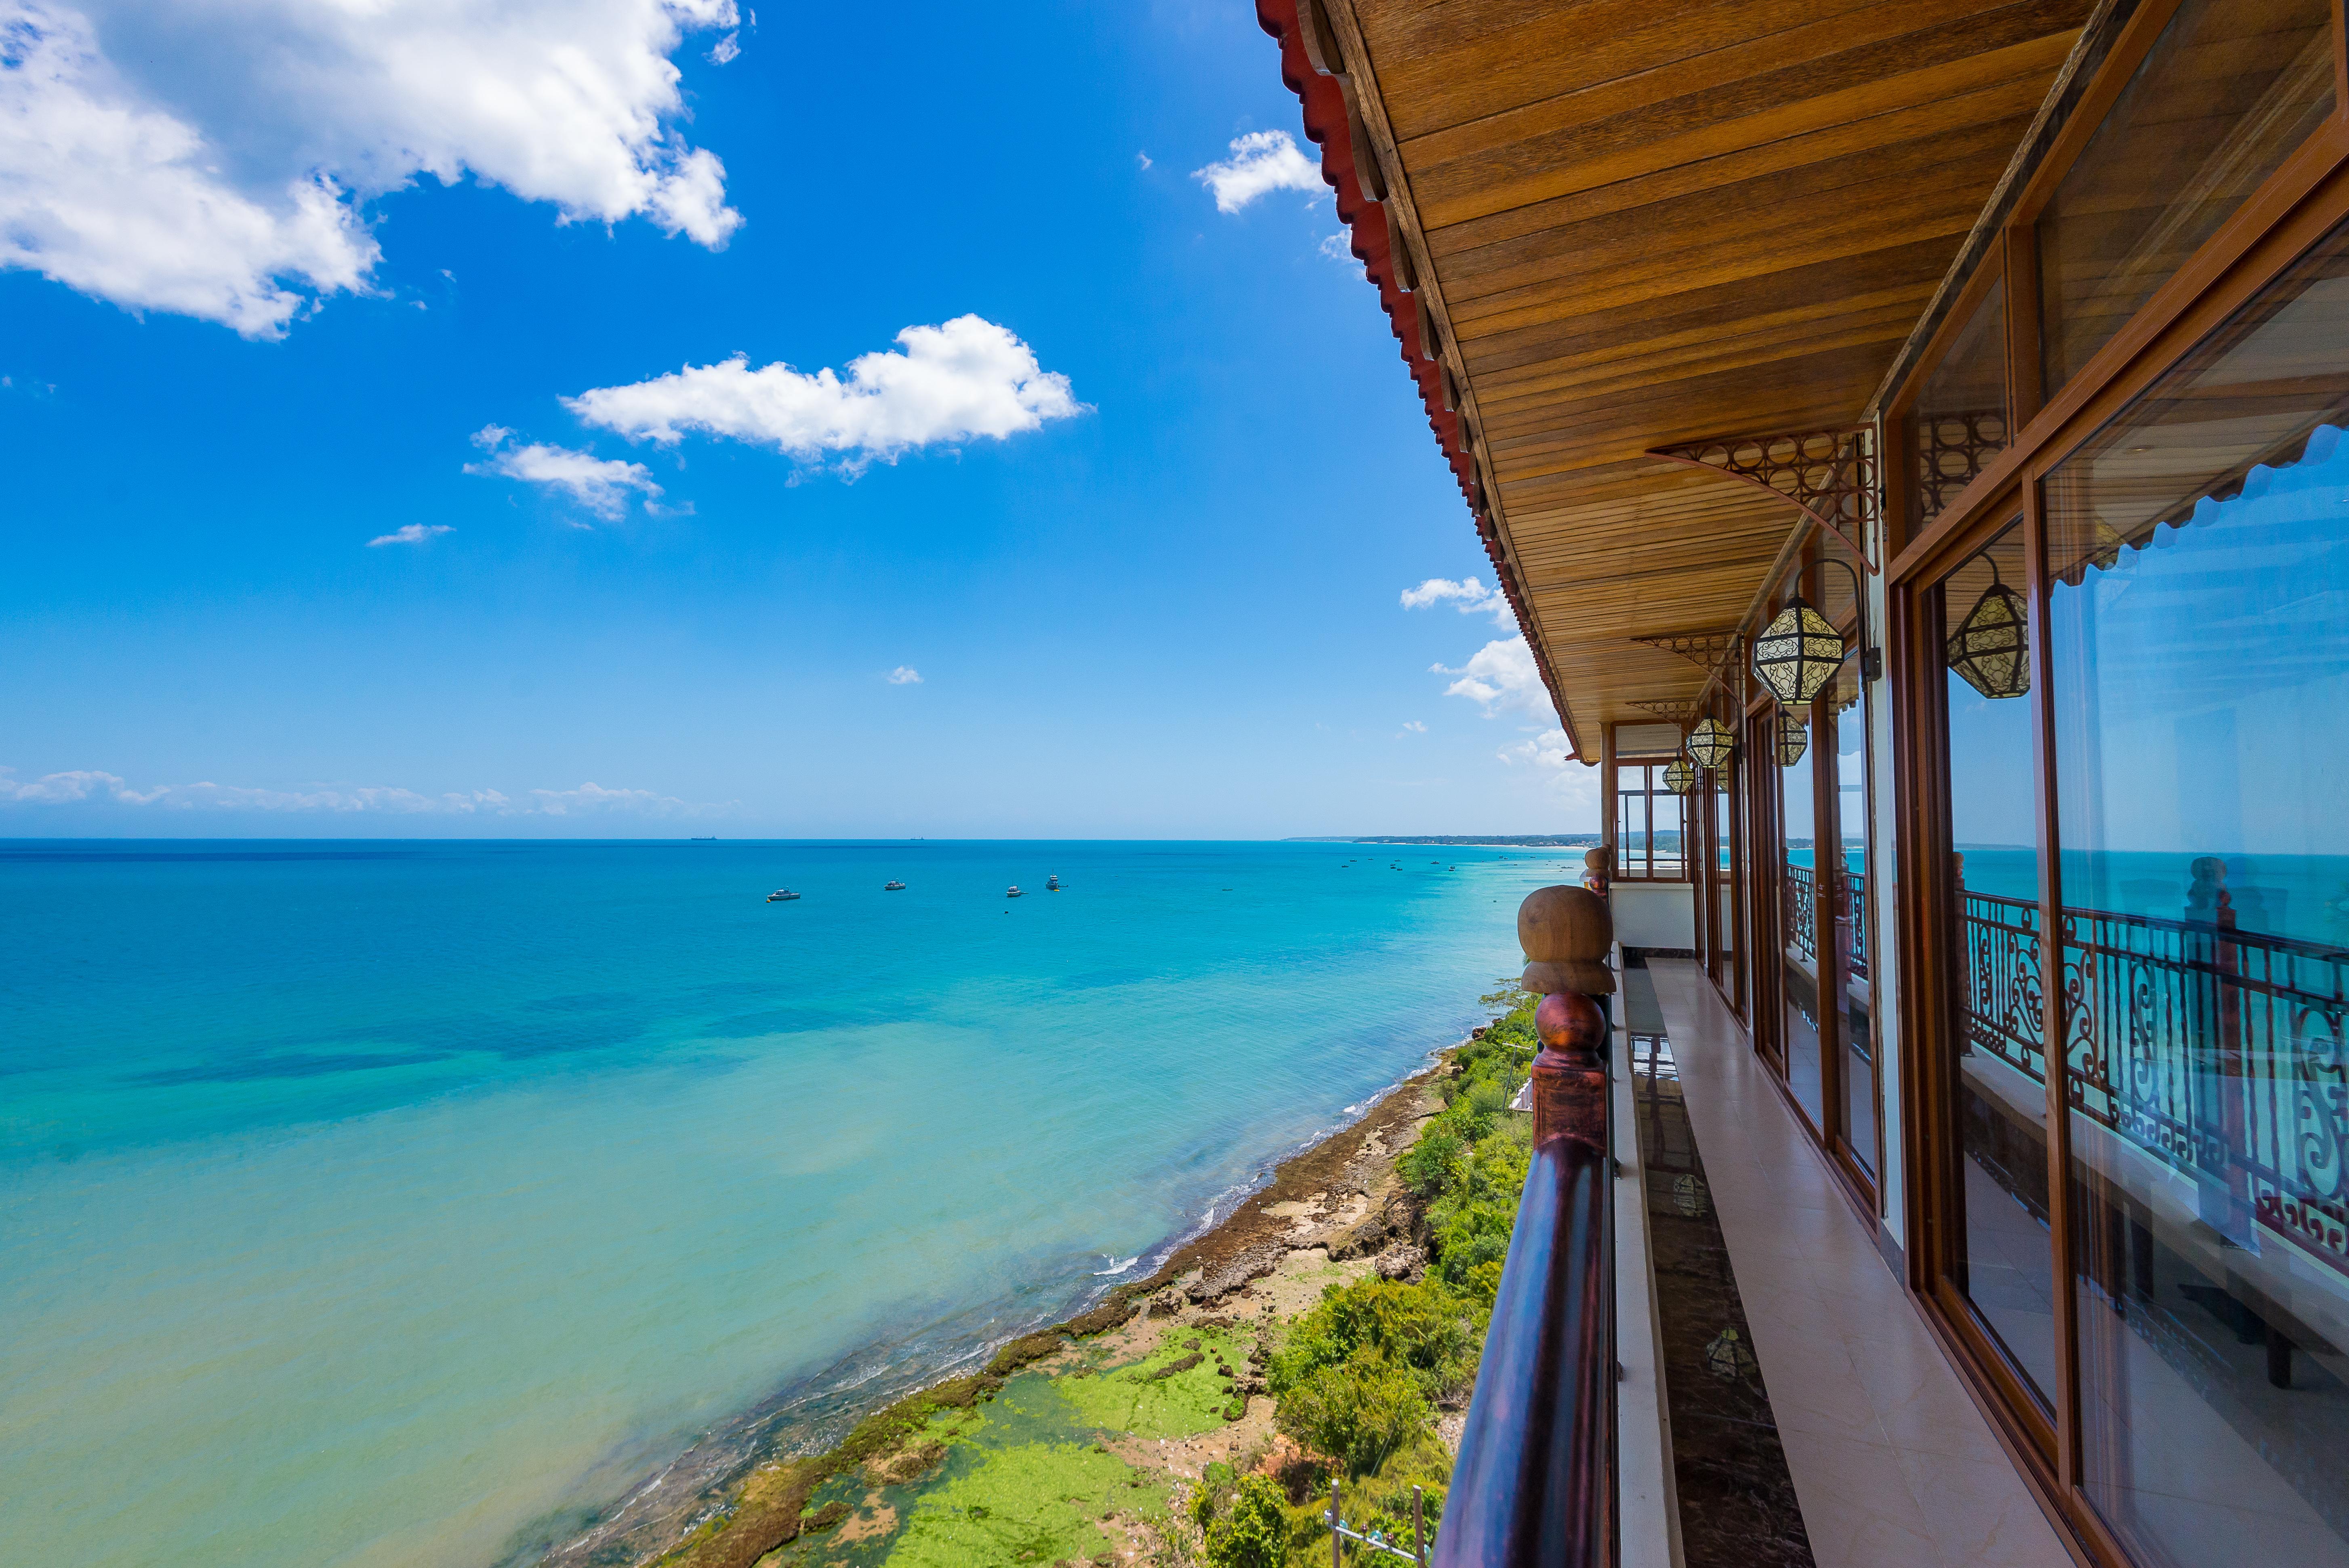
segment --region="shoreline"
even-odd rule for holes
[[[1213,1204],[1198,1227],[1155,1243],[1136,1261],[1160,1258],[1150,1273],[1081,1293],[1072,1315],[986,1340],[908,1377],[891,1378],[885,1350],[918,1340],[919,1333],[869,1346],[771,1396],[700,1437],[587,1520],[576,1510],[561,1538],[534,1548],[520,1542],[500,1560],[500,1568],[590,1568],[669,1561],[712,1522],[734,1517],[746,1480],[763,1469],[813,1467],[827,1474],[863,1435],[914,1407],[964,1405],[989,1397],[1009,1374],[1075,1340],[1108,1334],[1149,1311],[1213,1302],[1275,1272],[1292,1251],[1327,1246],[1331,1258],[1360,1256],[1400,1237],[1375,1193],[1419,1124],[1434,1113],[1423,1103],[1426,1087],[1447,1070],[1451,1055],[1475,1037],[1464,1032],[1457,1041],[1428,1051],[1420,1067],[1361,1101],[1360,1112],[1281,1157],[1219,1218]],[[850,1370],[877,1355],[885,1358],[862,1377]]]

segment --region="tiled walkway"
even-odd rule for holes
[[[1649,965],[1797,1496],[1818,1568],[2063,1568],[2070,1559],[1804,1133],[1795,1124],[1708,981],[1689,961],[1656,958]]]

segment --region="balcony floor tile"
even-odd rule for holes
[[[1716,1211],[1816,1563],[1822,1568],[1980,1564],[1987,1568],[2061,1568],[2072,1561],[1806,1135],[1799,1129],[1738,1026],[1693,963],[1656,957],[1648,965],[1697,1147],[1710,1173]]]

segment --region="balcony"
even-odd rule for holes
[[[1593,1191],[1585,1162],[1552,1157],[1555,1181],[1529,1182],[1454,1495],[1485,1493],[1495,1516],[1472,1541],[1466,1516],[1447,1516],[1437,1563],[1740,1565],[2012,1564],[2054,1568],[2071,1560],[1864,1222],[1700,968],[1685,960],[1634,954],[1623,968],[1609,1045],[1609,1138],[1619,1168],[1611,1195]],[[1612,1293],[1596,1296],[1572,1257],[1605,1219],[1611,1233]],[[1611,1295],[1617,1379],[1605,1377],[1588,1304]],[[1595,1430],[1585,1407],[1595,1393],[1613,1431]],[[1608,1496],[1595,1500],[1585,1484],[1602,1473]],[[1526,1393],[1554,1390],[1548,1407]]]

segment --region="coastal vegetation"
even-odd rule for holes
[[[1325,1146],[1309,1177],[1321,1189],[1260,1212],[1302,1210],[1271,1243],[1195,1243],[1154,1279],[1121,1287],[1083,1315],[1005,1344],[982,1368],[876,1411],[825,1453],[765,1461],[713,1500],[701,1524],[653,1559],[665,1568],[924,1568],[993,1564],[1106,1568],[1142,1562],[1171,1568],[1308,1568],[1328,1560],[1330,1486],[1341,1487],[1348,1525],[1408,1542],[1416,1488],[1430,1532],[1439,1523],[1454,1452],[1528,1163],[1528,1119],[1508,1109],[1534,1052],[1533,998],[1507,985],[1483,1000],[1500,1015],[1348,1134],[1354,1151]],[[643,1561],[614,1542],[613,1565]]]

